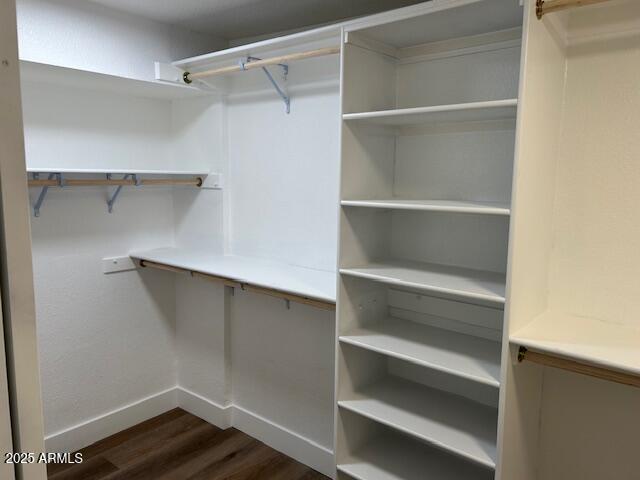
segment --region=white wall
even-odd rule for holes
[[[106,8],[93,2],[68,0],[18,0],[17,5],[20,59],[133,78],[149,80],[154,78],[154,61],[170,61],[225,48],[227,42],[210,35],[203,35]]]
[[[107,214],[105,188],[72,188],[63,190],[50,189],[39,218],[31,217],[36,301],[46,432],[49,436],[174,386],[176,382],[175,353],[175,312],[174,278],[172,274],[151,271],[102,274],[102,257],[125,255],[131,250],[171,244],[174,238],[172,193],[169,189],[123,190],[113,214]],[[31,189],[32,200],[40,189]]]
[[[339,156],[339,111],[338,56],[333,56],[313,61],[299,62],[291,66],[287,85],[291,94],[291,113],[286,116],[283,103],[261,72],[251,72],[259,86],[260,90],[245,94],[231,95],[228,100],[228,131],[229,197],[229,253],[268,258],[311,268],[334,271],[336,267],[337,211]],[[322,71],[321,83],[313,83],[303,79],[303,69],[313,69]],[[240,83],[246,79],[233,80]]]

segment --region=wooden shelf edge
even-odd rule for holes
[[[640,376],[634,374],[598,366],[585,362],[557,355],[537,351],[520,345],[518,351],[518,362],[527,361],[541,365],[564,370],[583,375],[589,376],[603,380],[635,387],[640,388]]]
[[[150,261],[142,259],[137,259],[139,266],[143,268],[149,267],[176,273],[187,273],[196,278],[199,278],[235,288],[240,288],[243,290],[279,298],[297,303],[303,304],[330,311],[335,311],[336,307],[334,303],[294,294],[280,290],[255,285],[245,282],[240,282],[232,278],[218,276],[211,274],[191,270],[157,262]]]

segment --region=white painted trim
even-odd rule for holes
[[[191,414],[196,416],[220,428],[225,429],[231,427],[231,423],[233,407],[231,404],[221,405],[185,388],[179,386],[175,388],[176,394],[177,406]]]
[[[236,428],[294,459],[332,478],[335,476],[335,460],[333,451],[311,440],[246,409],[237,405],[233,407],[232,425]]]
[[[52,434],[45,437],[46,452],[72,452],[92,444],[97,441],[119,432],[167,411],[177,406],[176,395],[176,388],[171,388],[145,398],[61,431]]]
[[[183,387],[176,386],[86,421],[74,426],[45,437],[46,450],[50,452],[73,452],[153,417],[178,407],[222,429],[234,427],[271,447],[308,466],[330,477],[335,477],[334,451],[255,413],[233,404],[221,405]]]

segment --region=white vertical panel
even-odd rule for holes
[[[15,451],[44,452],[43,423],[37,346],[29,219],[30,212],[27,195],[18,62],[15,3],[11,0],[0,3],[0,116],[0,182],[2,227],[1,231],[2,297],[3,316],[8,361],[14,443]],[[18,473],[28,480],[45,480],[47,468],[42,464],[18,466]]]

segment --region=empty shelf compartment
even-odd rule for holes
[[[456,376],[495,387],[500,387],[500,369],[501,345],[497,342],[397,318],[390,318],[382,322],[369,324],[353,330],[340,337],[340,341],[346,343],[438,370]]]
[[[340,269],[341,274],[373,280],[392,285],[419,289],[504,304],[505,300],[505,275],[501,273],[476,270],[460,267],[402,260],[391,260],[372,263],[367,265]]]
[[[497,409],[475,402],[463,397],[428,387],[396,377],[389,377],[359,389],[354,395],[354,399],[338,401],[340,407],[422,440],[436,447],[490,468],[495,468],[496,455]]]

